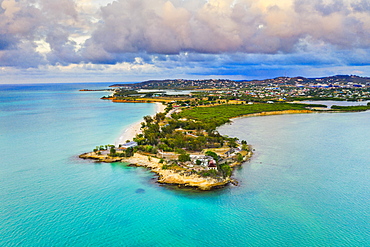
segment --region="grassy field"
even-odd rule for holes
[[[226,123],[229,119],[240,116],[257,113],[266,112],[276,111],[295,110],[306,110],[309,105],[303,104],[276,103],[273,104],[263,103],[256,104],[249,105],[235,104],[231,104],[214,106],[206,107],[197,107],[186,109],[179,113],[180,117],[183,118],[192,119],[203,122],[214,122],[220,124]]]

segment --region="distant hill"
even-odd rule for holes
[[[205,89],[216,88],[220,89],[225,88],[243,88],[250,85],[295,85],[299,84],[303,85],[314,84],[321,84],[334,85],[338,84],[343,85],[349,85],[370,86],[370,77],[362,77],[355,75],[335,75],[335,76],[316,78],[294,77],[278,77],[273,79],[255,80],[241,80],[215,79],[188,80],[182,79],[151,80],[132,84],[114,84],[109,87],[122,87],[134,89],[184,89]]]

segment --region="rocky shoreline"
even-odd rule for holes
[[[227,176],[212,176],[206,175],[203,173],[212,172],[210,167],[204,166],[198,166],[191,162],[186,164],[181,162],[172,169],[173,160],[163,159],[164,152],[159,154],[162,158],[160,158],[154,154],[147,153],[140,151],[136,151],[131,157],[120,156],[113,156],[109,154],[109,147],[104,149],[106,150],[89,152],[79,155],[79,158],[95,160],[95,161],[108,163],[119,162],[128,163],[129,166],[143,167],[147,168],[158,175],[157,182],[163,184],[176,185],[180,187],[192,187],[201,190],[209,190],[223,187],[231,183],[237,186],[238,182],[230,177],[232,173]],[[237,160],[234,156],[226,157],[223,153],[230,150],[228,147],[227,150],[218,150],[225,162],[227,161],[231,169],[241,164],[246,161],[252,156],[252,152],[239,150],[237,153],[243,157]],[[141,122],[137,122],[126,129],[116,142],[116,143],[123,143],[127,140],[133,140],[135,136],[142,133],[141,126]],[[161,113],[165,111],[165,107],[163,104],[156,102],[156,113]],[[194,154],[196,155],[205,157],[204,151],[204,152]],[[173,153],[172,157],[178,158],[178,154]],[[121,155],[125,151],[119,151]],[[118,144],[114,146],[117,148]]]
[[[238,182],[230,177],[223,178],[219,177],[217,178],[207,177],[203,177],[197,174],[193,174],[186,171],[180,172],[168,169],[162,169],[163,165],[159,158],[143,154],[136,153],[131,157],[110,157],[106,155],[99,155],[94,152],[90,152],[79,155],[79,158],[86,159],[92,159],[101,162],[109,163],[116,162],[121,162],[128,163],[129,166],[144,167],[157,174],[158,176],[157,182],[163,184],[175,185],[187,187],[193,187],[203,191],[210,190],[223,187],[231,183],[237,186]],[[242,162],[235,162],[230,166],[233,167],[240,165],[247,160],[253,155],[250,151]]]

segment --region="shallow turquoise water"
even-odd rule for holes
[[[120,164],[100,164],[78,159],[77,154],[93,149],[96,145],[113,143],[125,127],[154,112],[154,104],[116,104],[98,99],[107,92],[78,92],[82,88],[103,88],[105,84],[53,84],[28,86],[12,85],[0,86],[0,145],[2,152],[0,166],[0,246],[273,246],[369,246],[370,218],[370,208],[368,204],[370,197],[370,156],[368,149],[370,134],[368,126],[370,113],[292,115],[239,119],[232,125],[222,127],[220,132],[247,140],[256,150],[252,160],[236,171],[235,175],[241,183],[239,187],[231,186],[221,190],[204,193],[159,185],[155,183],[155,177],[145,169],[126,167]]]
[[[288,245],[349,246],[370,246],[369,234],[370,230],[370,207],[368,203],[370,199],[370,161],[369,146],[370,134],[368,124],[370,117],[370,112],[359,113],[286,115],[238,119],[231,125],[221,127],[220,132],[248,140],[253,146],[255,153],[252,161],[236,174],[242,182],[244,188],[255,193],[263,208],[269,211],[273,219],[271,223],[275,225],[277,234],[287,233],[277,237]]]

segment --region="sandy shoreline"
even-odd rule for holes
[[[141,133],[141,128],[140,130],[141,124],[142,121],[143,123],[143,119],[131,125],[119,136],[119,138],[115,141],[115,145],[118,145],[124,143],[128,140],[132,141],[133,139],[136,135]],[[156,110],[154,115],[160,112],[164,112],[166,106],[161,103],[153,103],[156,104]]]
[[[281,111],[276,111],[264,112],[248,114],[239,116],[230,119],[233,120],[240,119],[248,117],[263,116],[277,115],[294,114],[315,113],[311,110],[285,110]]]

